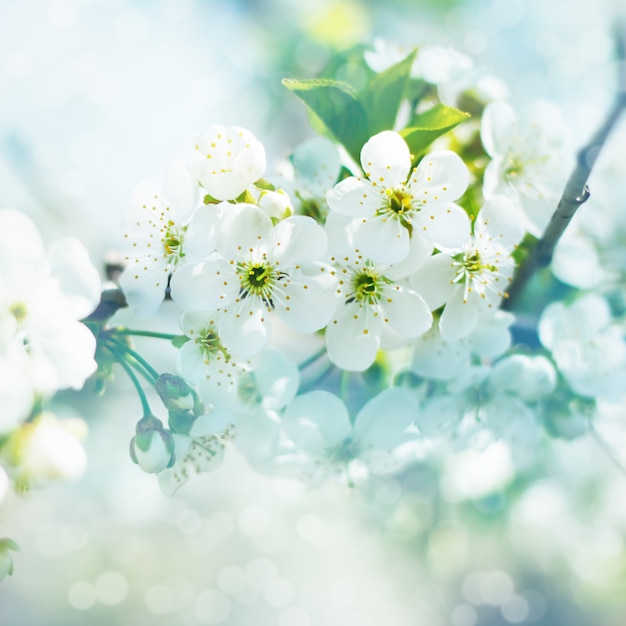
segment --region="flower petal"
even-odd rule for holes
[[[448,150],[441,150],[426,154],[411,175],[407,187],[417,200],[422,203],[441,202],[448,202],[456,200],[465,192],[469,181],[469,173],[467,167],[457,154]]]
[[[420,232],[432,241],[439,247],[446,248],[459,248],[470,238],[471,230],[469,218],[466,212],[456,204],[450,202],[442,204],[431,204],[421,210],[415,218]]]
[[[373,215],[377,209],[386,204],[386,197],[381,189],[373,185],[369,180],[355,177],[350,177],[343,180],[327,193],[327,201],[330,209],[344,215],[355,217],[365,217]]]
[[[335,395],[329,392],[321,390],[316,390],[296,397],[286,406],[282,419],[287,435],[296,445],[300,449],[309,453],[318,455],[323,453],[327,449],[338,445],[351,434],[352,428],[345,404]]]
[[[456,275],[456,270],[452,263],[452,258],[445,254],[441,253],[432,256],[426,260],[424,264],[409,280],[411,286],[425,301],[431,310],[436,310],[448,301],[454,292],[455,286],[452,282]]]
[[[425,301],[414,291],[398,285],[385,289],[383,307],[387,322],[392,329],[402,337],[407,338],[415,338],[426,332],[432,325],[432,315]]]
[[[408,230],[396,219],[384,215],[371,217],[356,225],[354,233],[355,243],[364,253],[366,257],[378,263],[390,264],[402,261],[409,255],[410,247],[409,235]]]
[[[370,180],[383,188],[393,188],[405,183],[411,166],[411,158],[410,151],[406,142],[401,135],[393,131],[384,131],[372,137],[366,142],[361,151],[361,165],[366,175]]]
[[[271,253],[271,259],[285,267],[308,261],[320,261],[327,250],[327,238],[324,229],[314,220],[310,217],[304,216],[293,216],[279,222],[274,228],[267,241],[267,248]]]
[[[367,369],[374,361],[379,348],[382,325],[381,315],[374,316],[371,307],[355,302],[344,305],[344,309],[340,316],[329,324],[326,331],[326,342],[329,358],[337,366],[347,370],[360,371]]]
[[[235,358],[244,359],[256,354],[266,345],[272,328],[268,318],[268,313],[264,306],[254,297],[247,297],[238,303],[228,307],[219,325],[219,334],[225,347],[232,353]]]
[[[456,292],[447,303],[445,308],[440,318],[439,327],[442,338],[448,341],[455,341],[469,334],[475,327],[478,321],[478,317],[480,306],[480,299],[475,297],[464,299],[464,290],[462,286],[458,286]]]
[[[295,274],[288,283],[280,288],[276,287],[274,302],[276,311],[280,318],[297,332],[306,333],[314,332],[326,326],[335,312],[337,301],[335,295],[311,278]]]

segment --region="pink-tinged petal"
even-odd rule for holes
[[[463,286],[459,285],[456,292],[448,302],[440,318],[439,327],[442,338],[447,341],[456,341],[466,336],[474,329],[478,322],[480,307],[480,299],[476,297],[471,297],[464,301],[464,291]]]
[[[380,208],[386,205],[387,201],[387,197],[382,189],[373,185],[369,180],[354,177],[350,177],[343,180],[327,193],[327,199],[330,209],[344,215],[355,217],[367,217],[372,215]]]
[[[221,259],[182,266],[171,278],[171,292],[172,298],[183,311],[211,311],[227,305],[235,300],[240,290],[240,282],[232,265]]]
[[[431,310],[437,309],[447,302],[454,292],[456,288],[452,281],[456,276],[456,270],[452,263],[451,257],[445,254],[437,254],[430,257],[416,273],[409,280],[411,286],[425,301]]]
[[[443,204],[435,204],[424,207],[417,215],[414,220],[414,224],[420,232],[439,247],[444,248],[459,248],[469,239],[471,232],[471,225],[467,213],[459,206],[451,202]]]
[[[173,216],[172,219],[177,222],[185,222],[197,206],[199,201],[199,188],[197,183],[192,176],[187,166],[182,162],[173,162],[165,172],[162,189],[162,194],[165,204],[170,207]]]
[[[250,251],[257,248],[266,241],[273,229],[273,224],[268,215],[255,205],[242,203],[225,209],[221,216],[220,227],[217,234],[218,238],[217,245],[218,250],[226,259],[240,259],[249,258]]]
[[[432,315],[425,301],[416,293],[399,285],[393,285],[384,290],[381,303],[385,316],[385,320],[394,331],[404,338],[415,338],[426,332],[432,325]]]
[[[484,147],[487,154],[493,158],[506,152],[511,135],[514,130],[516,122],[516,117],[512,108],[507,104],[503,102],[492,102],[485,109],[482,116],[481,127],[481,139]]]
[[[219,335],[224,345],[236,359],[245,359],[251,357],[265,347],[270,336],[271,328],[268,311],[258,298],[251,296],[229,306],[224,312],[224,315],[219,324]]]
[[[375,316],[371,307],[362,305],[356,301],[348,304],[343,305],[344,309],[338,318],[331,321],[326,330],[326,342],[329,358],[335,365],[346,370],[355,371],[362,371],[368,368],[374,361],[379,348],[383,322],[380,314]]]
[[[416,394],[406,388],[400,387],[385,389],[369,401],[365,405],[359,412],[355,420],[354,429],[355,439],[366,448],[389,450],[414,437],[406,432],[407,428],[412,424],[417,417],[419,406]]]
[[[411,166],[411,158],[410,151],[406,142],[399,134],[393,131],[383,131],[369,139],[362,148],[361,155],[361,165],[366,175],[370,180],[383,188],[391,188],[399,186],[405,183]]]
[[[344,403],[335,395],[329,392],[321,390],[317,390],[297,396],[286,408],[282,420],[287,435],[296,445],[300,449],[307,453],[317,455],[323,454],[327,450],[340,444],[349,437],[352,431],[349,415]]]
[[[419,203],[428,205],[423,209],[427,210],[429,204],[435,202],[448,202],[456,200],[466,191],[469,180],[469,172],[463,161],[456,153],[446,150],[431,152],[423,158],[413,172],[409,180],[407,187],[410,192]]]
[[[304,262],[321,260],[326,251],[327,245],[327,238],[324,229],[312,218],[304,216],[293,216],[281,221],[277,224],[267,240],[267,247],[273,260],[282,267],[287,267]]]
[[[354,239],[355,243],[363,253],[365,257],[382,264],[390,264],[402,261],[409,255],[410,243],[408,230],[395,218],[388,215],[382,215],[369,218],[356,225],[354,233]]]
[[[335,294],[326,289],[312,278],[299,275],[291,278],[284,286],[276,286],[273,299],[276,312],[282,320],[297,332],[304,333],[314,332],[326,326],[335,312],[337,301]]]

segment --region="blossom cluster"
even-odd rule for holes
[[[555,394],[576,397],[619,396],[617,382],[625,365],[623,333],[611,324],[606,303],[584,299],[569,309],[562,303],[547,308],[539,324],[539,348],[516,350],[511,331],[517,317],[502,308],[525,242],[541,234],[550,219],[571,162],[565,128],[555,106],[540,102],[517,115],[509,104],[500,100],[483,105],[480,123],[464,143],[461,133],[444,136],[415,156],[403,130],[387,129],[373,134],[361,147],[358,164],[326,136],[311,138],[269,174],[263,144],[247,129],[214,125],[198,138],[187,162],[171,164],[161,186],[138,187],[125,219],[126,265],[120,283],[130,307],[139,319],[156,315],[166,297],[181,311],[175,368],[195,407],[183,429],[171,415],[167,429],[160,421],[153,439],[142,434],[147,457],[133,451],[133,461],[158,476],[166,491],[172,492],[194,472],[213,468],[231,438],[256,469],[317,482],[335,474],[351,482],[372,472],[395,471],[450,446],[484,448],[502,440],[520,464],[545,427]],[[573,326],[574,311],[601,308],[585,337]],[[589,359],[601,354],[609,341],[614,359],[594,377]],[[478,138],[482,146],[480,156],[469,156],[467,146]],[[449,73],[428,79],[442,89]]]

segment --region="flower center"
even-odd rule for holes
[[[496,265],[484,263],[481,259],[477,250],[472,252],[458,255],[454,257],[455,263],[458,267],[456,277],[453,282],[459,282],[465,279],[469,279],[470,280],[483,273],[483,271],[494,272],[499,271]]]
[[[347,304],[354,301],[364,302],[370,305],[375,304],[379,301],[381,289],[386,280],[371,269],[366,267],[358,271],[352,276],[350,288],[350,295],[347,300]]]
[[[413,208],[412,203],[413,198],[411,194],[402,189],[394,189],[388,188],[384,191],[388,197],[388,208],[394,213],[399,216],[403,215],[405,212],[409,211]]]
[[[27,314],[27,310],[26,305],[20,302],[17,302],[12,304],[9,308],[10,313],[12,314],[18,324],[21,324],[26,318]]]
[[[240,279],[240,297],[244,298],[250,295],[260,297],[268,307],[273,308],[272,295],[275,282],[285,276],[283,272],[277,273],[274,267],[268,263],[264,262],[249,262],[247,263],[239,263],[237,267],[237,272]]]
[[[168,221],[164,236],[162,240],[164,254],[170,262],[176,262],[180,259],[185,256],[182,249],[186,227],[178,227],[172,220]]]

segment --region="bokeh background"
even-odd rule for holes
[[[21,544],[15,575],[0,586],[0,623],[4,626],[72,626],[224,624],[230,626],[479,626],[518,624],[549,626],[622,626],[626,621],[626,477],[594,440],[553,441],[541,474],[516,478],[499,460],[468,453],[441,467],[415,467],[394,478],[377,479],[353,490],[337,484],[315,489],[258,475],[232,449],[220,469],[193,481],[171,499],[162,495],[154,479],[131,464],[126,448],[140,411],[136,399],[121,379],[106,398],[98,401],[88,394],[62,398],[90,424],[88,472],[80,482],[12,498],[0,513],[0,536],[11,536]],[[335,52],[380,36],[408,47],[425,44],[450,45],[466,53],[506,83],[516,106],[540,97],[560,103],[581,144],[598,123],[609,104],[614,84],[612,30],[620,16],[622,0],[388,0],[384,2],[347,0],[0,0],[0,206],[18,208],[35,218],[47,242],[70,233],[85,242],[98,267],[118,254],[120,218],[133,187],[144,178],[157,181],[169,160],[187,157],[195,136],[212,123],[248,127],[266,146],[270,165],[311,134],[303,107],[280,83],[281,77],[313,77]],[[148,342],[142,348],[167,369],[171,357]],[[626,144],[623,127],[610,148],[615,155]]]

